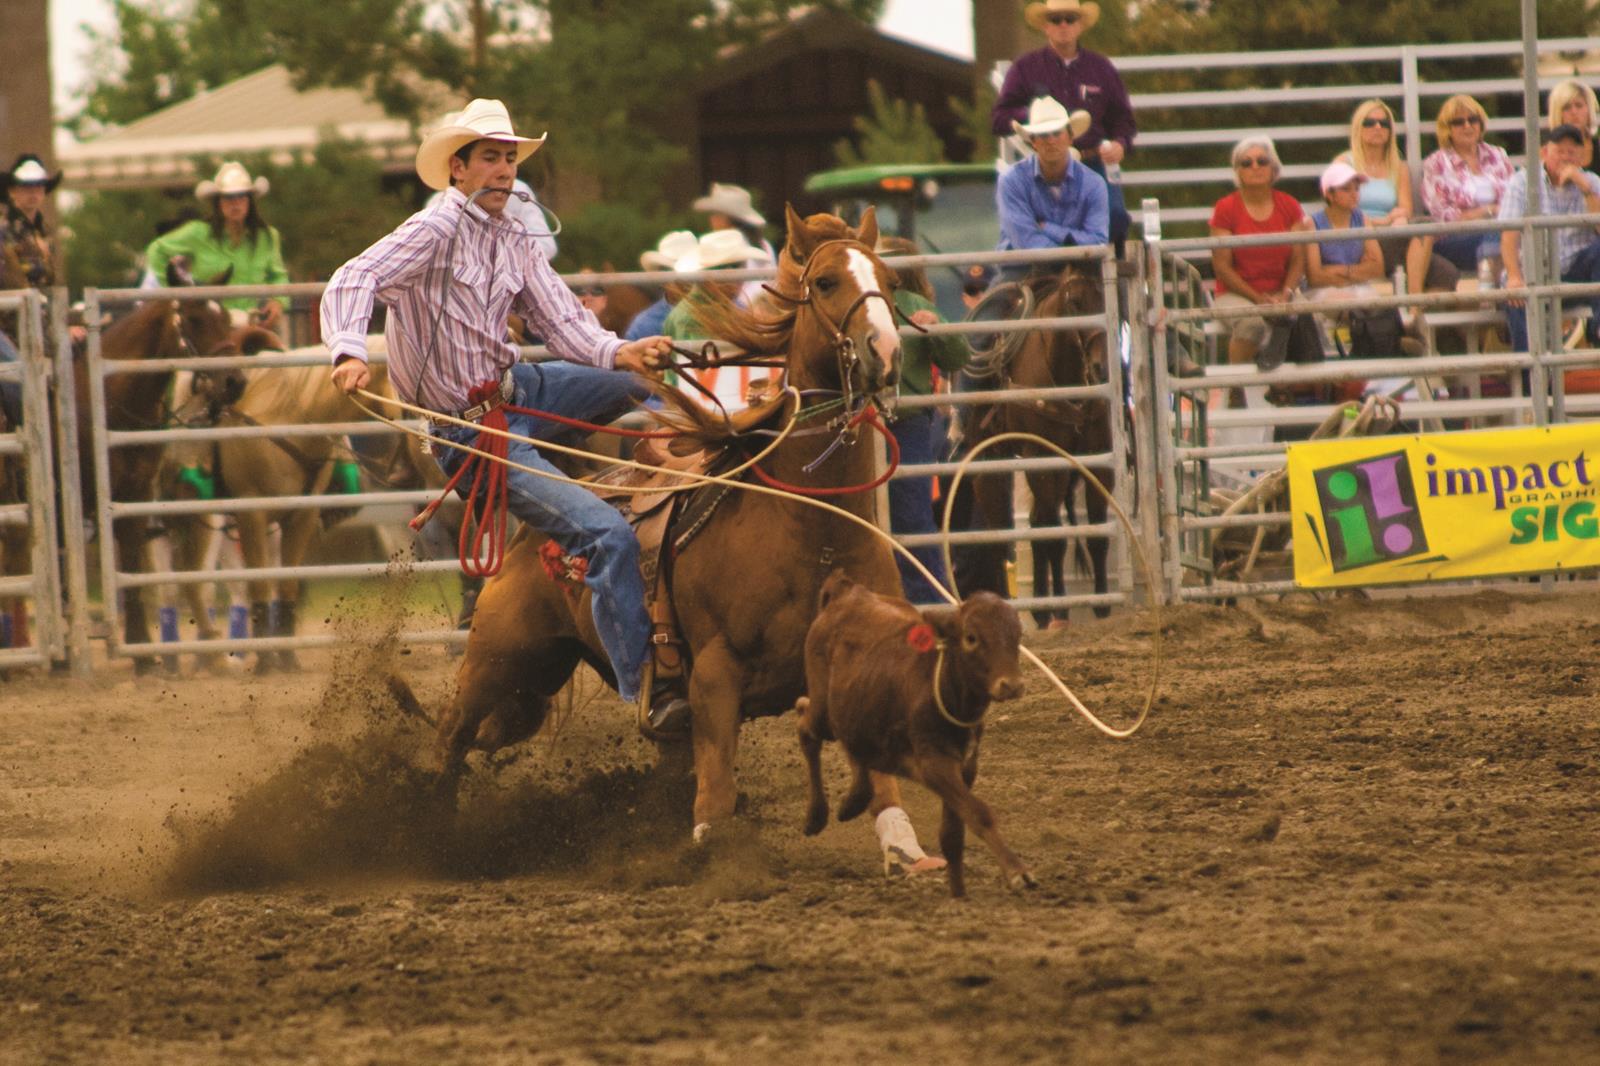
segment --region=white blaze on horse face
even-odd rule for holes
[[[886,372],[894,366],[894,356],[901,346],[893,314],[888,305],[888,294],[884,293],[884,299],[870,298],[865,301],[863,310],[876,333],[874,348],[882,363]],[[881,291],[871,260],[857,248],[848,248],[847,253],[848,268],[861,293]]]

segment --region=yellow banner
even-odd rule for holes
[[[1539,428],[1318,441],[1291,445],[1288,454],[1296,584],[1311,587],[1355,586],[1600,567],[1600,422]]]

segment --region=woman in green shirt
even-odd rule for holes
[[[284,284],[290,280],[283,261],[279,232],[262,221],[256,202],[270,187],[265,177],[252,178],[240,163],[224,162],[213,181],[202,181],[196,188],[197,199],[210,204],[210,218],[191,221],[153,240],[145,251],[148,272],[164,280],[170,260],[181,255],[189,260],[191,274],[202,283],[232,267],[229,285]],[[268,329],[277,329],[288,299],[264,300],[242,298],[224,301],[228,308],[257,313],[257,323]]]
[[[933,367],[948,376],[966,365],[971,353],[962,335],[918,335],[902,338],[900,393],[925,396],[933,392]],[[918,407],[902,411],[890,427],[900,448],[900,462],[904,465],[933,463],[945,459],[948,419],[935,407]],[[891,529],[901,535],[936,532],[930,477],[892,479],[888,485]],[[934,306],[932,289],[921,268],[895,267],[898,283],[894,296],[897,308],[913,322],[925,326],[943,321]],[[905,597],[916,603],[941,604],[945,601],[903,557],[896,553]],[[949,585],[940,550],[935,545],[911,549],[913,553],[941,583]],[[881,237],[876,248],[882,256],[922,255],[916,243],[899,237]]]

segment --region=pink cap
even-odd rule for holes
[[[1331,190],[1341,187],[1354,180],[1361,184],[1369,180],[1367,176],[1357,171],[1349,164],[1341,161],[1336,161],[1328,166],[1322,174],[1320,180],[1320,187],[1323,195],[1327,195]]]

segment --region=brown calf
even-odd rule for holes
[[[993,593],[977,593],[955,609],[920,611],[905,600],[876,594],[836,570],[821,589],[818,614],[806,636],[805,657],[808,695],[798,701],[800,744],[809,768],[809,807],[804,829],[807,836],[820,832],[827,822],[827,804],[821,775],[820,752],[825,740],[840,740],[855,774],[836,816],[844,822],[866,810],[872,794],[869,771],[897,775],[921,782],[944,801],[940,838],[954,897],[964,895],[962,862],[967,825],[986,842],[998,858],[1010,888],[1035,885],[1033,877],[1000,837],[991,809],[970,791],[976,776],[983,717],[991,701],[1013,699],[1022,692],[1019,664],[1020,623],[1015,609]]]

